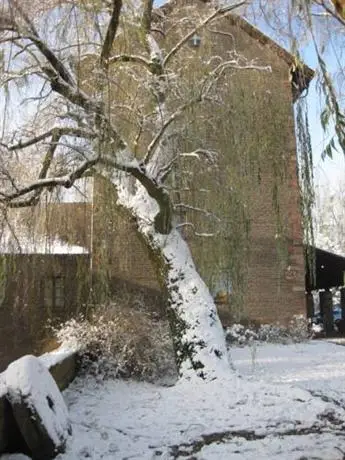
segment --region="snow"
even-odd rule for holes
[[[6,394],[7,390],[5,382],[4,375],[2,374],[0,374],[0,398],[4,396]]]
[[[196,270],[188,246],[176,229],[166,239],[163,253],[166,259],[170,262],[169,279],[171,287],[180,277],[179,284],[179,289],[177,292],[172,289],[172,295],[177,297],[175,301],[178,306],[179,295],[183,297],[184,303],[180,316],[187,324],[191,325],[184,333],[184,337],[182,337],[182,343],[192,343],[196,340],[201,337],[206,345],[197,352],[196,358],[202,362],[206,367],[201,372],[208,372],[210,380],[220,375],[227,375],[229,366],[225,344],[223,329],[217,314],[213,299],[207,287],[201,279],[195,276]],[[180,371],[186,378],[191,379],[195,376],[195,372],[191,366],[190,361],[185,361]],[[214,358],[215,353],[219,353],[220,357],[216,360]]]
[[[1,460],[30,460],[30,458],[25,455],[21,454],[5,454],[1,456]]]
[[[44,354],[39,357],[40,361],[45,365],[45,367],[49,369],[59,363],[60,363],[66,359],[71,356],[76,352],[78,348],[76,344],[74,348],[69,345],[68,348],[62,346],[50,352],[48,352]]]
[[[345,342],[342,346],[328,341],[317,340],[301,344],[294,344],[289,346],[272,344],[267,344],[256,347],[253,360],[253,347],[238,348],[232,349],[232,359],[234,365],[243,376],[253,378],[257,381],[268,382],[275,384],[287,383],[296,385],[300,388],[316,392],[336,400],[345,408]]]
[[[21,403],[24,399],[26,404],[34,408],[43,424],[48,434],[56,446],[60,446],[61,442],[67,438],[69,429],[68,414],[64,400],[55,382],[42,362],[37,358],[30,355],[26,355],[10,364],[4,373],[4,377],[8,396],[12,404],[17,402]]]
[[[80,178],[75,181],[72,187],[68,188],[62,187],[57,187],[53,192],[52,201],[56,201],[58,203],[92,203],[93,197],[94,177],[86,177],[84,178]]]
[[[157,42],[151,34],[150,34],[148,35],[147,36],[147,41],[149,46],[150,52],[150,57],[151,61],[157,61],[161,63],[162,63],[163,59],[162,51],[161,50]]]
[[[77,379],[64,393],[72,419],[74,434],[68,445],[66,453],[58,456],[58,460],[74,460],[89,458],[94,460],[129,459],[145,460],[182,458],[212,460],[252,460],[253,456],[258,460],[299,460],[303,458],[341,460],[345,451],[345,393],[344,389],[345,373],[345,347],[323,341],[314,341],[309,343],[286,345],[272,344],[230,349],[232,364],[237,370],[220,379],[204,382],[200,380],[191,382],[183,380],[172,387],[163,387],[150,384],[130,381],[98,381],[92,378]]]
[[[76,245],[72,245],[57,238],[52,239],[45,237],[30,238],[19,233],[16,234],[16,239],[9,237],[7,239],[4,232],[0,241],[0,253],[5,254],[87,254],[88,250],[86,248]]]

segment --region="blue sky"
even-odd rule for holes
[[[329,187],[336,191],[338,184],[345,181],[345,162],[344,155],[341,151],[334,152],[333,159],[327,158],[324,160],[321,159],[321,154],[330,137],[333,134],[332,129],[328,134],[324,132],[320,122],[320,115],[322,108],[322,104],[317,89],[317,78],[315,78],[310,85],[307,97],[310,126],[312,142],[315,171],[315,184],[324,187]],[[313,46],[309,45],[303,51],[303,59],[305,63],[313,69],[317,69],[317,58]],[[334,56],[330,54],[325,56],[328,65],[331,72],[336,70],[336,64]]]

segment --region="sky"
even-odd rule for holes
[[[341,151],[335,152],[332,159],[327,157],[324,161],[320,156],[329,139],[333,132],[330,132],[328,136],[322,128],[320,120],[321,106],[320,98],[317,89],[316,77],[310,85],[307,97],[308,107],[308,112],[310,124],[310,129],[312,144],[314,165],[315,185],[322,188],[327,186],[336,192],[338,185],[345,182],[345,160],[344,155]],[[315,53],[311,45],[304,50],[303,59],[306,64],[313,69],[317,69],[317,61]],[[328,55],[327,63],[333,70],[335,66],[334,58]]]

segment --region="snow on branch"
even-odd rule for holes
[[[198,237],[211,238],[216,236],[220,233],[218,232],[209,233],[205,232],[198,232],[195,230],[195,226],[193,223],[189,222],[184,222],[186,223],[183,223],[176,225],[177,230],[178,229],[186,227],[190,227],[193,231],[193,234]]]
[[[32,192],[42,191],[45,188],[49,188],[57,186],[62,186],[66,188],[71,188],[75,181],[83,176],[86,171],[87,171],[99,161],[99,155],[95,155],[94,157],[83,162],[73,171],[69,174],[64,176],[58,177],[39,178],[28,185],[17,189],[10,193],[1,193],[0,203],[8,207],[17,208],[33,205],[33,200],[37,200],[37,194],[34,194],[34,197],[30,196],[29,198],[23,200],[17,201],[17,199],[28,195]]]
[[[152,67],[152,62],[149,60],[139,55],[121,54],[122,55],[117,55],[113,56],[108,60],[109,64],[111,64],[121,62],[129,63],[140,64],[147,68],[147,69],[151,71]]]
[[[204,149],[199,148],[191,152],[180,153],[174,156],[167,164],[160,168],[157,174],[157,182],[163,183],[168,176],[178,158],[187,158],[196,159],[201,161],[203,156],[209,165],[213,165],[216,163],[218,156],[218,152],[212,150]]]
[[[195,104],[202,101],[202,96],[197,96],[196,98],[192,99],[186,103],[183,104],[165,120],[161,127],[156,134],[148,146],[146,154],[143,160],[143,163],[146,164],[148,163],[162,138],[170,125],[174,122],[181,116],[183,115],[186,110],[190,108]]]
[[[345,26],[345,19],[334,11],[334,10],[327,5],[324,0],[317,0],[314,2],[318,5],[323,7],[327,15],[332,17],[338,21],[342,26]],[[321,13],[317,14],[318,13],[312,13],[313,16],[317,16],[317,15],[321,16],[322,15]]]
[[[177,203],[173,205],[175,206],[173,207],[188,210],[204,214],[205,216],[213,218],[219,222],[221,222],[221,219],[216,215],[212,212],[204,209],[183,203]]]
[[[194,158],[200,161],[201,161],[202,157],[205,158],[206,162],[210,165],[212,165],[216,163],[218,157],[218,153],[216,151],[212,150],[199,148],[191,152],[187,152],[181,153],[178,155],[183,158]]]

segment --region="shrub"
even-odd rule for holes
[[[242,346],[250,344],[256,341],[266,343],[284,343],[282,344],[302,342],[307,340],[311,337],[308,328],[307,320],[302,316],[295,316],[290,322],[287,328],[278,324],[252,325],[235,324],[225,330],[226,340],[229,345],[238,345]]]
[[[95,375],[102,378],[131,377],[164,383],[169,383],[177,374],[169,327],[166,321],[155,318],[153,314],[145,311],[140,311],[127,307],[120,307],[113,303],[109,305],[95,307],[93,311],[88,317],[82,316],[69,320],[54,329],[55,335],[60,344],[77,349],[80,355],[81,367],[81,372]]]

